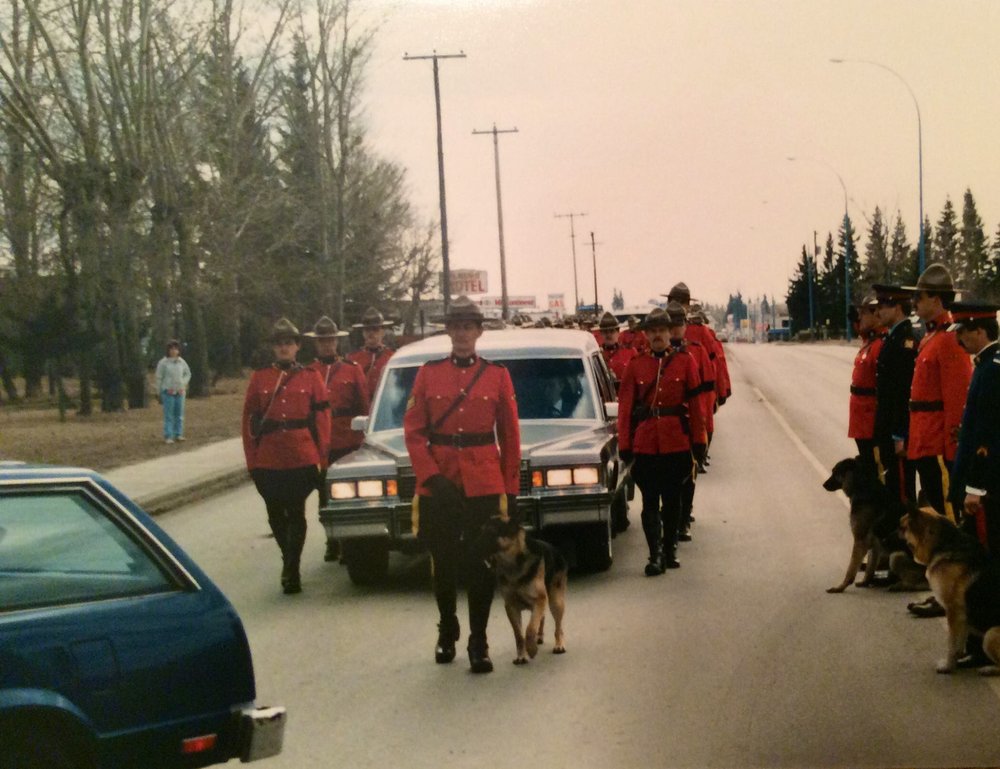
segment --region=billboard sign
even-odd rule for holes
[[[531,309],[536,308],[536,297],[527,295],[508,295],[508,308]],[[502,297],[496,296],[487,296],[479,299],[479,304],[483,307],[502,308]]]
[[[486,270],[463,269],[449,270],[450,278],[450,294],[455,295],[482,294],[488,292],[488,274]],[[440,285],[443,285],[443,272],[440,276]]]

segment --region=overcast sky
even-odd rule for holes
[[[830,64],[830,57],[878,62],[896,71],[913,88],[923,120],[924,211],[935,223],[948,195],[960,213],[964,191],[970,186],[990,238],[1000,223],[1000,89],[997,84],[1000,3],[989,0],[837,0],[733,0],[378,0],[357,6],[366,22],[380,25],[365,94],[369,136],[376,151],[406,166],[411,197],[424,220],[439,217],[432,63],[404,61],[402,55],[465,52],[468,58],[442,61],[440,68],[451,266],[489,270],[491,293],[500,294],[499,262],[492,136],[473,136],[472,129],[519,128],[499,139],[509,293],[539,296],[562,291],[571,305],[574,289],[569,220],[553,218],[556,213],[586,212],[576,223],[580,301],[591,302],[594,296],[590,233],[595,233],[599,300],[609,306],[614,286],[623,291],[627,304],[642,303],[683,279],[696,297],[719,304],[734,292],[783,298],[803,244],[818,230],[821,245],[842,219],[846,186],[851,217],[860,229],[877,205],[891,217],[901,210],[912,243],[918,238],[918,178],[917,110],[905,84],[888,71],[866,63]]]

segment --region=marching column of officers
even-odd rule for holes
[[[265,502],[269,525],[282,555],[281,586],[286,595],[301,592],[300,561],[306,535],[305,500],[314,489],[318,489],[322,504],[326,497],[325,468],[361,445],[364,434],[349,427],[353,417],[367,414],[381,371],[392,352],[382,343],[387,323],[378,311],[371,307],[355,327],[362,330],[365,346],[345,357],[338,354],[339,339],[349,335],[325,315],[304,335],[285,317],[275,323],[270,336],[274,362],[253,372],[245,397],[242,422],[242,436],[247,467],[258,491]],[[297,361],[303,335],[314,341],[316,358],[305,367]],[[336,560],[339,556],[337,541],[327,540],[325,560]]]
[[[480,308],[465,296],[457,298],[442,319],[452,347],[450,356],[424,364],[418,372],[403,420],[405,439],[418,485],[414,503],[414,530],[431,554],[434,591],[439,617],[435,661],[451,663],[461,634],[456,607],[458,574],[464,572],[468,598],[470,668],[475,674],[493,671],[485,634],[494,590],[493,575],[473,543],[488,520],[516,516],[521,454],[516,400],[510,375],[504,367],[480,358],[475,351],[485,320]],[[642,497],[642,525],[649,550],[648,577],[678,567],[677,542],[689,540],[696,475],[706,470],[715,411],[731,394],[723,348],[692,301],[687,286],[680,282],[671,290],[666,310],[657,308],[622,332],[613,316],[606,313],[595,333],[619,390],[618,444],[622,460],[630,463]],[[243,417],[243,439],[248,469],[267,509],[268,521],[282,556],[281,586],[285,594],[301,593],[300,563],[306,532],[305,499],[318,486],[322,503],[326,495],[325,467],[360,446],[364,435],[350,429],[351,418],[368,412],[382,369],[392,353],[382,342],[386,321],[372,308],[360,322],[366,345],[345,358],[338,354],[338,341],[347,334],[325,315],[304,335],[284,317],[275,324],[270,337],[274,362],[253,373],[246,395]],[[302,335],[314,340],[316,359],[305,367],[297,362]],[[338,559],[337,542],[327,541],[326,560]],[[619,532],[628,526],[627,517],[614,523]]]
[[[947,267],[936,263],[926,267],[914,286],[874,285],[857,310],[857,321],[862,343],[855,360],[851,384],[848,435],[856,441],[862,465],[885,484],[898,510],[917,501],[917,483],[926,504],[975,536],[994,558],[1000,554],[1000,357],[997,314],[1000,305],[971,301],[955,302],[956,288]],[[908,586],[922,579],[922,567],[916,566],[906,553],[897,552],[890,562],[893,578]],[[933,597],[909,604],[908,610],[920,617],[944,616],[944,608]],[[918,341],[909,317],[912,310],[921,321],[925,332]]]

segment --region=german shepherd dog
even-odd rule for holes
[[[897,534],[899,519],[904,512],[885,487],[878,479],[875,468],[867,468],[858,457],[842,459],[833,467],[830,477],[822,484],[827,491],[843,490],[850,502],[850,525],[853,538],[853,545],[845,576],[840,583],[827,589],[827,593],[841,593],[853,582],[867,553],[868,557],[864,577],[857,587],[866,587],[872,584],[877,564],[884,554],[905,549]]]
[[[544,625],[546,606],[550,609],[555,625],[555,644],[552,653],[561,654],[566,652],[562,623],[565,609],[568,565],[562,554],[550,544],[528,537],[524,528],[514,520],[508,521],[494,521],[487,525],[485,535],[491,539],[491,549],[487,554],[493,565],[499,589],[504,600],[506,612],[512,627],[517,649],[516,665],[523,665],[536,656],[539,645],[543,644]],[[525,633],[522,630],[521,612],[526,610],[531,612]]]
[[[989,557],[978,540],[932,509],[913,507],[901,520],[900,530],[917,563],[926,566],[926,575],[936,598],[945,609],[948,632],[947,656],[937,663],[937,672],[947,674],[956,669],[959,656],[964,653],[966,641],[970,632],[983,638],[982,645],[985,653],[994,664],[980,667],[978,671],[981,675],[1000,675],[1000,561]]]

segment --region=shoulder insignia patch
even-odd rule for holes
[[[409,411],[415,404],[415,398],[412,394],[408,399],[406,403],[406,410]]]
[[[915,343],[913,339],[908,339],[904,340],[904,348],[908,349],[912,349],[915,345]]]

